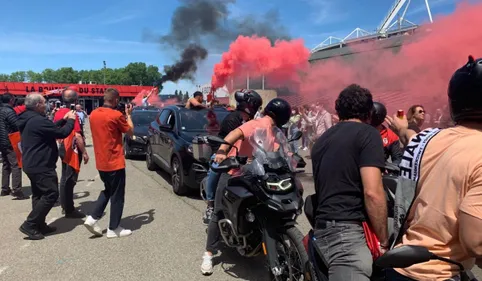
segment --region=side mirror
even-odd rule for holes
[[[382,256],[375,261],[376,265],[382,268],[405,268],[411,266],[415,264],[426,262],[437,257],[425,248],[420,246],[414,246],[406,245],[391,250],[387,252]]]
[[[162,123],[159,127],[161,130],[166,131],[171,131],[173,128],[171,125],[163,124]]]
[[[302,137],[303,133],[300,131],[296,131],[290,138],[288,141],[289,142],[297,141],[298,140]]]
[[[224,144],[228,144],[229,146],[229,143],[228,143],[223,139],[219,137],[215,136],[213,136],[209,135],[208,137],[207,135],[207,139],[208,143],[213,144],[220,145]]]

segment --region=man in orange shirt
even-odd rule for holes
[[[125,115],[116,109],[120,100],[119,92],[111,87],[104,92],[104,102],[103,106],[93,110],[90,116],[90,125],[96,162],[96,167],[99,172],[100,178],[104,182],[105,188],[100,194],[95,206],[93,213],[85,221],[84,226],[92,233],[97,236],[102,236],[102,230],[98,224],[98,221],[102,216],[109,200],[111,204],[110,221],[107,233],[107,238],[117,238],[127,236],[132,234],[131,230],[125,229],[119,226],[122,215],[124,204],[126,177],[124,151],[122,141],[122,133],[132,136],[133,132],[133,125],[131,117],[132,107],[126,104],[125,111]]]
[[[418,134],[409,128],[406,118],[400,119],[395,116],[386,120],[406,146],[400,169],[404,182],[415,182],[403,186],[405,195],[409,192],[414,195],[406,198],[412,201],[406,215],[406,219],[399,227],[396,244],[422,246],[438,256],[462,263],[466,269],[472,268],[475,263],[482,266],[482,152],[479,148],[482,141],[482,60],[469,57],[469,61],[452,76],[448,89],[449,104],[452,118],[457,126],[445,129],[426,129]],[[387,280],[410,281],[408,280],[437,281],[459,278],[459,267],[439,260],[432,260],[401,269],[387,271]]]

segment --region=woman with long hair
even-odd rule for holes
[[[425,110],[423,106],[421,105],[414,105],[409,108],[409,109],[407,113],[407,119],[409,124],[408,128],[418,133],[420,132],[425,119]]]

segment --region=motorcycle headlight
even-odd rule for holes
[[[283,192],[289,190],[293,187],[292,180],[291,178],[279,179],[280,178],[276,179],[275,178],[271,179],[268,179],[266,182],[266,188],[271,191],[279,192]]]

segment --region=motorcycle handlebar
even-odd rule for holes
[[[240,163],[237,158],[238,157],[228,157],[220,163],[218,164],[214,162],[212,162],[210,166],[212,170],[213,171],[217,173],[226,173],[230,171],[231,169],[235,169],[240,167]]]

